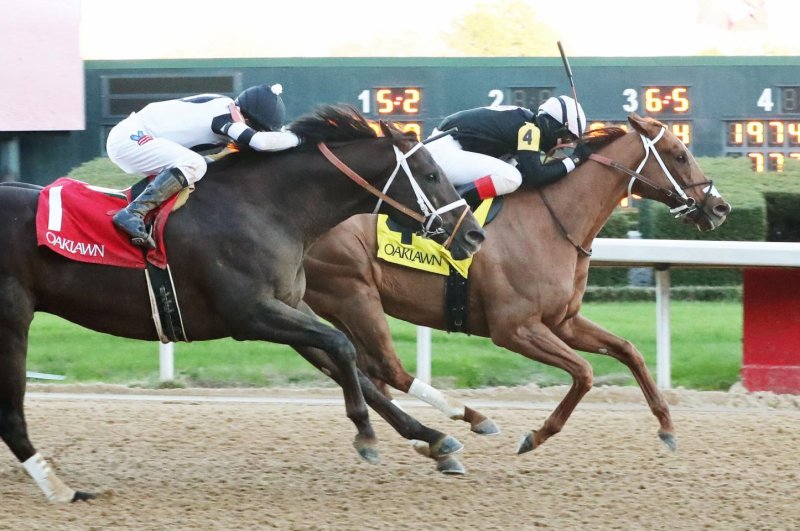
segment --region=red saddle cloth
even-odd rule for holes
[[[130,189],[116,190],[95,186],[63,176],[40,191],[37,208],[36,227],[38,245],[46,247],[63,256],[77,261],[122,267],[144,269],[146,265],[142,248],[133,245],[128,235],[115,227],[112,222],[112,215],[130,202]],[[153,235],[158,247],[147,252],[147,261],[160,268],[165,268],[167,263],[163,235],[166,221],[178,196],[174,195],[154,212]]]

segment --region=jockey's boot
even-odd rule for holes
[[[459,195],[467,201],[473,211],[480,205],[483,200],[497,196],[496,192],[490,176],[486,176],[477,180],[457,188]]]
[[[132,243],[137,246],[153,249],[156,247],[155,241],[146,228],[144,219],[147,214],[184,188],[188,186],[188,182],[182,172],[177,168],[172,168],[163,171],[151,180],[139,196],[134,199],[127,207],[117,212],[113,217],[113,222],[116,227],[130,235]]]

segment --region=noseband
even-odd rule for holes
[[[333,154],[324,142],[320,142],[317,146],[326,159],[352,180],[378,198],[373,214],[379,212],[383,201],[421,224],[420,233],[424,238],[447,233],[443,226],[442,214],[461,206],[465,207],[463,212],[443,246],[448,249],[470,209],[465,200],[460,199],[437,209],[432,204],[415,179],[408,164],[408,159],[424,144],[418,143],[405,154],[397,146],[393,145],[397,163],[382,191],[373,186]],[[416,197],[421,213],[414,211],[390,197],[386,193],[401,168],[408,178]]]

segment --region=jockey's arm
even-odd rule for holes
[[[517,132],[516,156],[523,184],[536,188],[547,186],[561,179],[575,168],[575,163],[569,158],[543,163],[541,157],[541,132],[535,124],[530,122],[524,122]]]
[[[517,156],[518,166],[523,178],[523,184],[536,188],[543,187],[558,181],[565,176],[575,168],[574,162],[568,158],[561,160],[555,160],[544,163],[541,160],[539,151],[520,151]]]
[[[216,133],[226,135],[238,145],[248,146],[253,149],[259,151],[279,151],[298,146],[301,143],[299,137],[290,131],[278,131],[272,132],[256,131],[242,122],[235,122],[228,120],[218,120],[224,117],[218,117],[212,124],[212,128]]]

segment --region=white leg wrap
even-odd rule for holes
[[[428,403],[441,411],[447,416],[452,419],[460,419],[464,417],[465,411],[465,405],[458,401],[449,399],[436,389],[418,379],[414,379],[409,389],[408,394]]]
[[[75,491],[66,486],[56,475],[50,466],[40,454],[36,453],[22,464],[25,469],[34,480],[50,502],[71,502],[75,496]]]

